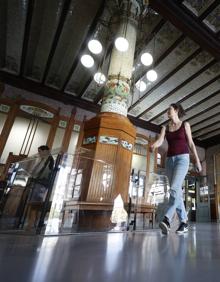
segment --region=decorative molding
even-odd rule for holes
[[[96,140],[96,136],[88,136],[90,137],[85,137],[83,141],[83,145],[93,144],[96,143],[97,139]]]
[[[80,125],[78,124],[74,124],[73,130],[77,132],[80,132]]]
[[[64,128],[66,128],[67,125],[67,121],[61,120],[59,122],[59,127]]]
[[[105,144],[118,145],[119,141],[120,140],[116,137],[106,136],[99,136],[99,142]]]
[[[0,112],[7,113],[10,111],[10,106],[4,104],[0,104]]]
[[[220,44],[218,39],[214,36],[214,32],[208,28],[201,22],[199,18],[190,13],[187,8],[185,10],[182,5],[178,5],[177,1],[169,0],[163,1],[165,0],[155,0],[151,2],[151,6],[154,10],[160,14],[166,19],[168,20],[186,35],[194,39],[195,42],[201,46],[218,60],[219,60],[220,56]]]
[[[54,114],[44,109],[33,106],[27,105],[21,105],[20,108],[21,110],[34,116],[45,118],[47,118],[52,119],[54,116]]]
[[[128,97],[130,93],[130,87],[128,83],[124,81],[119,78],[118,80],[116,79],[109,80],[106,84],[105,92],[104,95],[102,103],[101,112],[112,112],[127,116],[128,101]]]
[[[128,142],[129,141],[124,140],[120,140],[120,144],[121,144],[123,148],[128,149],[130,151],[132,151],[133,147],[133,144]]]

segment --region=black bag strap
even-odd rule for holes
[[[40,175],[41,176],[43,172],[46,168],[50,161],[51,157],[52,156],[49,156],[44,164],[44,165],[39,172],[36,178],[40,179]]]

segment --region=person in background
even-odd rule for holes
[[[38,157],[37,162],[33,168],[30,173],[31,175],[31,183],[32,191],[30,197],[28,201],[28,212],[27,217],[28,223],[26,227],[27,231],[33,228],[35,223],[38,219],[38,215],[43,203],[45,200],[48,191],[48,187],[51,175],[54,165],[54,160],[50,153],[50,150],[48,146],[44,145],[43,145],[39,147],[38,146],[39,159]]]
[[[167,127],[163,126],[161,130],[160,134],[158,138],[151,146],[151,150],[153,151],[161,145],[166,137],[168,144],[168,149],[166,161],[166,173],[169,180],[170,186],[170,196],[167,210],[162,221],[159,226],[163,234],[168,234],[170,229],[170,225],[172,220],[176,211],[180,222],[179,228],[175,231],[180,234],[188,231],[187,215],[184,204],[183,197],[182,185],[189,168],[189,160],[190,162],[189,152],[190,150],[194,157],[196,166],[198,172],[201,172],[202,168],[196,149],[195,145],[192,139],[191,129],[189,123],[181,121],[181,119],[185,114],[184,110],[180,104],[171,104],[168,109],[167,113],[169,120]]]

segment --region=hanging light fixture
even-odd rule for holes
[[[138,83],[137,81],[135,85],[136,87],[140,92],[144,92],[146,90],[147,86],[145,82],[141,80],[138,81]]]
[[[123,37],[117,37],[115,41],[115,47],[116,47],[118,51],[122,52],[126,52],[127,51],[129,47],[129,43],[127,39]]]
[[[151,54],[147,52],[145,54],[144,52],[141,56],[141,63],[146,66],[150,66],[153,62],[153,58]]]
[[[119,32],[116,39],[115,40],[115,46],[117,50],[121,52],[125,52],[127,51],[129,47],[129,43],[127,39],[126,38],[127,33],[128,17],[128,10],[126,16],[126,17],[122,23],[121,23]]]
[[[99,54],[101,53],[103,48],[102,45],[99,40],[95,39],[93,39],[89,41],[88,46],[89,50],[94,54]]]
[[[81,62],[83,65],[84,66],[87,68],[91,68],[94,64],[94,60],[92,56],[85,54],[87,55],[83,55],[81,58]]]
[[[152,69],[153,70],[149,70],[146,75],[147,79],[151,82],[153,82],[157,80],[157,72],[156,71]]]
[[[96,74],[95,72],[94,79],[96,82],[96,83],[100,85],[105,83],[106,79],[105,75],[103,73],[99,72],[97,72]]]
[[[156,71],[152,68],[152,69],[147,72],[146,75],[147,79],[151,82],[152,82],[156,81],[158,76]],[[153,57],[155,56],[156,39],[156,34],[154,37],[153,46]],[[153,60],[153,58],[151,59]],[[151,62],[153,63],[153,61]],[[153,66],[154,68],[154,65]]]

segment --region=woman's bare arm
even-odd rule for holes
[[[197,152],[196,147],[193,141],[192,136],[190,124],[187,122],[185,122],[184,125],[185,125],[185,129],[187,137],[189,147],[195,159],[197,168],[199,172],[203,169],[202,168]]]
[[[155,142],[151,145],[151,150],[154,151],[154,150],[162,145],[165,137],[165,131],[166,129],[163,125],[159,136]]]

